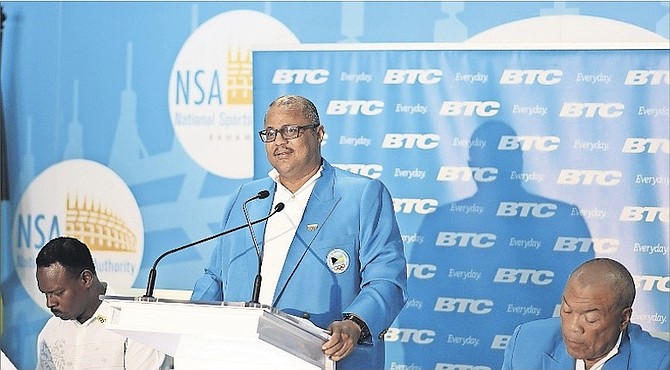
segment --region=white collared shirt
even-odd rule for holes
[[[613,357],[618,353],[618,349],[620,345],[622,337],[623,332],[620,332],[618,339],[615,345],[612,349],[608,354],[593,365],[589,370],[602,370],[603,367],[606,361]],[[575,370],[586,370],[585,362],[581,359],[577,359],[575,363]]]
[[[302,186],[293,194],[279,181],[279,173],[273,168],[268,174],[277,184],[273,204],[273,208],[280,202],[284,203],[285,207],[283,211],[268,219],[265,230],[263,251],[263,260],[261,272],[262,280],[259,302],[268,305],[273,305],[272,301],[275,291],[288,251],[304,213],[308,201],[317,180],[322,175],[323,167],[322,165],[317,172]]]
[[[90,319],[82,323],[76,320],[63,320],[55,316],[50,318],[38,336],[37,347],[37,370],[54,370],[102,369],[109,370],[134,369],[159,369],[165,358],[163,354],[147,346],[129,339],[106,328],[106,323],[112,318],[115,308],[103,301]]]

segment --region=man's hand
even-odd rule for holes
[[[329,325],[328,329],[331,333],[331,338],[323,344],[322,349],[325,355],[329,356],[330,359],[334,361],[340,361],[351,353],[355,347],[361,334],[361,329],[357,324],[350,320],[345,320],[343,321],[335,321]]]

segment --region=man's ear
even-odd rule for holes
[[[620,329],[621,331],[625,330],[630,322],[632,315],[632,309],[631,307],[627,307],[623,309],[621,318]]]
[[[88,288],[92,285],[94,279],[94,275],[90,269],[84,268],[80,274],[80,280],[84,285],[84,286]]]
[[[321,143],[323,140],[325,136],[325,128],[322,126],[324,125],[321,125],[317,126],[317,133],[318,141]]]

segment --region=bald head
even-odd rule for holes
[[[606,258],[596,258],[585,262],[575,269],[571,274],[568,280],[568,284],[576,284],[580,286],[588,286],[604,284],[609,288],[613,295],[615,306],[619,308],[631,307],[635,297],[635,287],[633,279],[629,271],[620,263],[612,259]]]
[[[630,322],[635,291],[634,283],[631,275],[623,265],[611,259],[603,258],[597,258],[585,262],[573,271],[564,290],[560,313],[561,321],[561,331],[566,349],[570,356],[584,361],[585,368],[589,369],[605,357],[615,346],[620,335],[627,327]]]

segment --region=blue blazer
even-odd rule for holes
[[[383,335],[406,302],[406,260],[390,194],[386,187],[379,181],[334,168],[324,160],[322,176],[317,180],[288,253],[277,284],[272,306],[291,314],[307,318],[319,327],[326,328],[331,322],[342,319],[344,313],[354,313],[366,321],[373,338],[369,345],[359,344],[353,353],[337,364],[338,370],[355,369],[384,369],[384,350]],[[196,282],[191,300],[245,302],[251,300],[254,279],[258,269],[257,254],[248,230],[240,230],[220,239],[203,276]],[[249,202],[247,208],[251,221],[270,214],[276,184],[270,177],[245,183],[231,197],[224,210],[222,230],[246,224],[241,204],[262,190],[269,190],[272,195],[265,199]],[[343,249],[349,260],[346,270],[336,273],[328,266],[329,252]],[[264,236],[265,222],[254,225],[255,235]]]
[[[546,319],[533,321],[517,326],[506,347],[502,369],[507,370],[575,370],[575,360],[567,352],[562,337],[559,317]],[[670,366],[669,350],[670,344],[666,341],[652,336],[638,325],[630,323],[622,338],[618,353],[604,364],[603,370],[622,370],[626,369],[635,370],[668,370]]]

